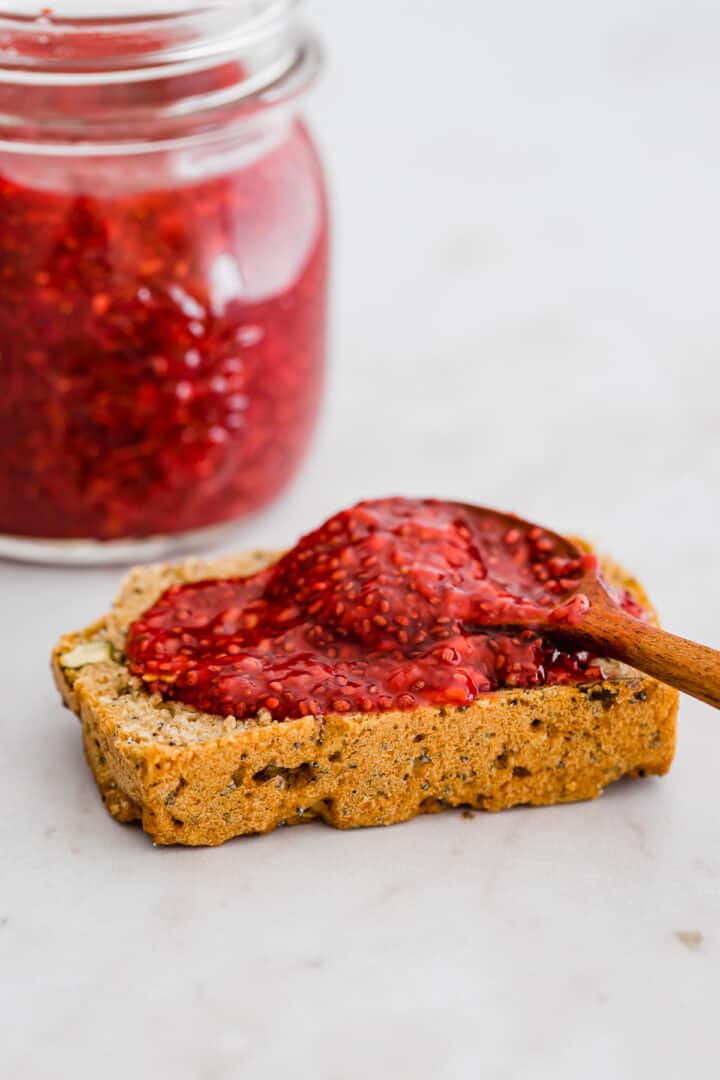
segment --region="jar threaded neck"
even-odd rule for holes
[[[147,10],[133,14],[84,17],[40,10],[33,16],[4,12],[0,17],[0,142],[114,142],[171,139],[227,121],[227,113],[254,111],[291,100],[313,80],[319,65],[318,43],[297,18],[298,0],[224,0],[188,5],[177,1],[160,12]]]

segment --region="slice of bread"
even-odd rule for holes
[[[263,710],[249,722],[210,714],[150,694],[123,662],[126,628],[173,583],[250,574],[273,562],[279,553],[257,552],[228,558],[135,568],[126,578],[111,612],[88,629],[63,636],[53,652],[53,671],[64,701],[80,717],[86,754],[109,812],[120,821],[140,820],[156,844],[217,845],[233,837],[319,817],[338,827],[389,825],[447,807],[464,806],[494,811],[520,804],[541,805],[595,798],[614,779],[666,773],[674,755],[678,692],[619,664],[604,664],[611,677],[598,683],[494,691],[466,706],[368,714],[337,714],[275,722]],[[644,605],[649,604],[641,587],[618,567],[606,562],[602,568],[610,582],[628,588]]]

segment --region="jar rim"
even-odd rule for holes
[[[132,14],[64,14],[61,3],[51,8],[38,6],[36,14],[4,8],[0,16],[0,77],[1,81],[50,85],[94,85],[122,81],[160,78],[236,56],[273,38],[283,36],[294,24],[294,14],[302,0],[205,0],[201,3],[172,0],[171,4],[141,2],[143,7]],[[127,12],[127,0],[122,7]]]
[[[296,99],[314,80],[322,60],[318,41],[294,16],[301,0],[206,0],[202,3],[174,0],[160,14],[83,16],[13,14],[5,7],[0,18],[0,149],[41,153],[118,153],[176,145],[257,112]],[[137,87],[131,96],[124,95],[123,87]],[[139,0],[146,8],[159,0]],[[224,78],[213,84],[214,73],[221,72]]]

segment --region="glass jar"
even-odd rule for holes
[[[293,0],[223,0],[159,9],[148,0],[139,14],[88,18],[53,15],[0,15],[0,554],[41,560],[102,561],[152,555],[205,538],[208,530],[252,512],[276,496],[294,473],[306,449],[317,413],[324,369],[327,261],[327,212],[321,166],[295,103],[318,69],[318,46],[293,17]]]

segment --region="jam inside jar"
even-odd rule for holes
[[[239,518],[271,500],[291,478],[309,443],[322,390],[326,330],[327,214],[321,166],[294,103],[318,65],[315,45],[293,25],[288,3],[205,5],[195,13],[133,21],[39,19],[13,21],[15,52],[0,56],[0,554],[93,562],[163,552],[195,539],[199,531]]]

